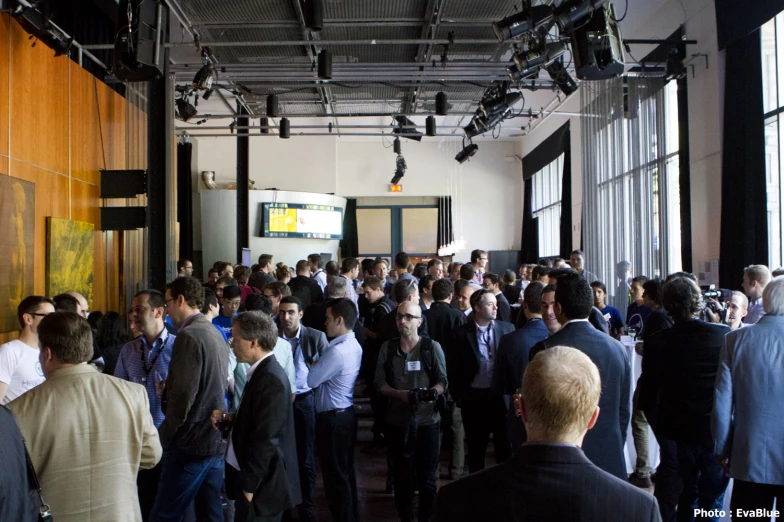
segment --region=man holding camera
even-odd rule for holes
[[[395,464],[395,504],[401,520],[407,522],[413,519],[412,500],[415,487],[412,478],[416,478],[419,494],[418,521],[430,521],[436,496],[436,470],[438,465],[440,408],[447,385],[445,358],[441,346],[431,339],[419,336],[418,329],[422,322],[421,309],[414,301],[404,301],[396,310],[396,321],[400,336],[385,343],[381,347],[375,373],[374,384],[379,393],[390,399],[386,418],[388,449]]]

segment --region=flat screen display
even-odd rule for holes
[[[263,237],[280,238],[333,239],[342,239],[343,208],[323,205],[284,203],[263,203],[264,221]]]

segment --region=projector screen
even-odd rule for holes
[[[343,209],[337,207],[322,205],[282,203],[263,203],[264,228],[263,236],[273,238],[335,239],[342,239],[342,231]]]

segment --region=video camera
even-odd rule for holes
[[[416,405],[420,403],[429,402],[433,402],[437,400],[439,396],[438,391],[434,389],[424,388],[416,388],[408,391],[408,401],[409,405]]]
[[[702,293],[703,299],[709,299],[726,300],[730,299],[732,295],[732,291],[727,289],[716,289],[714,285],[702,285],[700,288]]]

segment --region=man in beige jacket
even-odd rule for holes
[[[44,498],[57,522],[136,522],[141,520],[136,484],[138,470],[152,468],[161,458],[162,449],[149,409],[147,394],[142,386],[99,373],[86,363],[92,355],[92,333],[86,320],[71,312],[56,312],[45,317],[39,325],[40,361],[46,381],[7,405],[15,414],[40,481]]]

